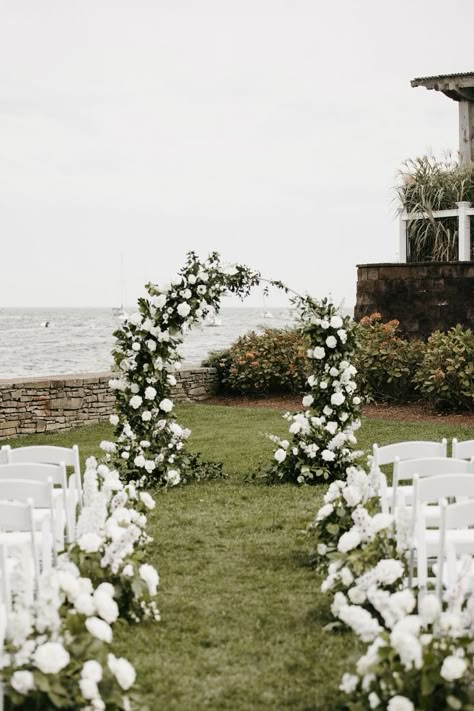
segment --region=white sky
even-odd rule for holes
[[[392,191],[396,173],[404,159],[428,151],[457,150],[457,105],[439,93],[409,87],[410,78],[474,69],[472,46],[473,0],[241,0],[0,0],[0,306],[113,306],[120,302],[120,255],[124,257],[128,304],[141,293],[144,281],[167,281],[183,263],[186,250],[193,249],[202,255],[218,249],[226,262],[241,261],[300,290],[355,302],[356,263],[397,260],[398,234]],[[257,294],[249,305],[262,303]]]

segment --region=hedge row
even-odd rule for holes
[[[405,340],[398,335],[399,322],[395,320],[384,323],[380,314],[376,313],[361,320],[358,326],[357,348],[354,361],[359,373],[359,388],[367,400],[379,402],[390,401],[402,403],[422,399],[428,401],[437,411],[455,411],[474,410],[474,333],[457,326],[444,333],[437,331],[426,342],[419,340]],[[299,393],[303,391],[307,372],[306,341],[295,329],[266,328],[263,333],[251,332],[239,338],[227,350],[211,354],[202,364],[217,367],[222,391],[227,393],[244,394]]]

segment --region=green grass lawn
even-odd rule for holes
[[[329,632],[322,629],[330,619],[327,597],[319,592],[320,579],[308,565],[309,544],[303,532],[319,505],[325,487],[268,486],[248,480],[250,475],[271,456],[272,446],[261,433],[285,434],[286,424],[277,410],[187,404],[178,408],[179,422],[193,429],[192,448],[224,464],[229,479],[196,484],[157,494],[157,506],[150,519],[149,533],[154,536],[153,561],[161,573],[160,597],[161,623],[115,628],[119,651],[136,663],[144,695],[152,711],[198,711],[209,709],[232,711],[256,711],[285,709],[295,711],[335,711],[344,707],[338,688],[340,676],[357,652],[353,636],[346,632]],[[366,419],[358,435],[360,446],[366,449],[376,440],[379,444],[406,439],[473,438],[474,429],[436,423],[409,423]],[[103,425],[52,435],[38,435],[14,441],[12,445],[51,442],[67,445],[78,442],[83,457],[98,453],[99,440],[111,437],[110,427]]]

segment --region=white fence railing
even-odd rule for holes
[[[424,220],[432,218],[456,217],[458,220],[458,261],[471,261],[471,255],[470,217],[474,215],[474,209],[469,202],[457,202],[457,209],[434,211],[428,215],[427,213],[403,213],[400,217],[400,237],[399,248],[400,262],[407,263],[407,257],[408,223],[415,220]]]

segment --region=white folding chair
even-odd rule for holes
[[[56,539],[59,547],[64,549],[64,530],[67,526],[68,540],[72,541],[72,534],[71,515],[69,511],[69,504],[66,469],[64,465],[29,463],[16,463],[12,464],[0,465],[0,481],[5,479],[10,480],[27,480],[41,482],[46,482],[51,479],[55,488],[53,492],[53,497],[55,505],[56,529]],[[37,503],[35,515],[37,519],[42,515],[38,511],[41,507]]]
[[[74,445],[70,448],[57,446],[43,445],[29,446],[12,448],[7,445],[2,448],[7,456],[7,463],[33,463],[52,464],[69,466],[73,468],[73,474],[70,478],[69,483],[71,494],[75,493],[76,503],[81,509],[83,500],[82,491],[82,481],[80,464],[79,449],[77,445]]]
[[[459,442],[457,438],[453,438],[452,443],[452,457],[460,459],[470,459],[474,458],[474,439],[466,440]]]
[[[25,503],[30,502],[33,506],[33,521],[37,535],[37,541],[38,548],[41,552],[42,569],[51,568],[51,553],[56,563],[58,551],[57,533],[55,519],[55,504],[53,494],[53,483],[50,478],[45,482],[41,481],[14,479],[0,479],[0,501],[11,501]],[[9,536],[9,541],[14,541],[16,536]],[[21,543],[21,536],[17,536],[18,539]],[[0,528],[3,523],[0,518]]]
[[[440,505],[441,512],[440,519],[439,542],[436,577],[436,589],[441,600],[443,585],[448,589],[456,583],[458,578],[458,556],[465,554],[474,554],[474,499],[466,500],[448,504],[447,499],[441,499]],[[446,577],[444,574],[444,565],[446,561]]]
[[[428,580],[428,560],[439,555],[440,541],[441,511],[438,502],[449,498],[458,501],[474,500],[474,478],[472,474],[460,473],[448,473],[426,477],[420,477],[417,473],[413,477],[412,533],[413,539],[410,553],[409,574],[409,585],[412,587],[415,558],[417,567],[417,583],[419,588],[427,587]],[[448,532],[448,541],[457,544],[474,545],[474,530],[464,531],[453,531]],[[430,510],[432,502],[436,502],[437,516],[427,516],[426,512]]]
[[[39,580],[40,570],[37,539],[38,538],[33,516],[33,504],[31,500],[25,503],[14,501],[0,501],[0,544],[3,544],[7,549],[10,547],[27,547],[30,555],[36,588]]]
[[[381,466],[388,465],[393,465],[396,460],[401,461],[408,459],[412,459],[430,457],[447,457],[447,440],[443,438],[440,442],[432,441],[403,441],[381,446],[375,443],[372,448],[372,454],[370,458],[371,464],[371,469],[378,471],[381,475],[380,497],[382,511],[387,514],[390,510],[393,496],[393,491],[392,487],[387,486],[386,477],[380,469]]]
[[[399,485],[401,481],[413,481],[413,477],[416,473],[419,477],[429,477],[444,474],[474,474],[474,461],[468,461],[444,457],[428,457],[401,461],[395,459],[393,470],[393,484],[391,488],[392,496],[391,508],[393,512],[397,504],[397,494],[399,489],[402,489],[406,504],[410,504],[413,496],[413,486],[410,484]],[[387,487],[388,493],[391,487]],[[433,508],[431,514],[435,513]]]

